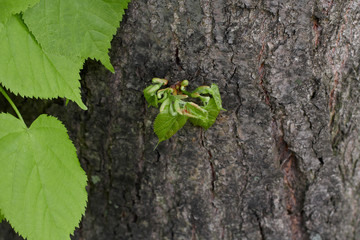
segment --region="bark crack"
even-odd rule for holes
[[[256,218],[256,220],[258,224],[259,229],[261,238],[261,240],[265,240],[266,239],[265,236],[264,230],[262,225],[261,223],[261,219],[259,215],[254,211],[255,212],[253,212]]]
[[[208,159],[209,164],[211,172],[211,179],[210,184],[211,188],[210,188],[213,200],[215,197],[215,189],[216,173],[214,165],[212,158],[212,154],[210,149],[208,149],[205,145],[204,139],[203,130],[201,130],[201,145],[207,152],[209,156]],[[216,208],[216,206],[213,207]]]
[[[264,79],[266,74],[265,63],[263,59],[265,50],[265,36],[258,58],[259,65],[258,69],[259,81],[258,83],[264,96],[265,103],[269,107],[272,114],[272,126],[271,126],[276,149],[278,156],[277,160],[280,164],[283,175],[283,180],[285,191],[285,196],[286,210],[290,220],[290,231],[292,235],[292,240],[305,240],[309,239],[305,223],[305,217],[303,209],[305,200],[305,196],[307,188],[307,180],[305,174],[300,170],[299,161],[294,152],[290,150],[287,143],[284,139],[283,125],[281,120],[283,115],[282,113],[279,114],[275,105],[272,100],[269,92],[265,85]]]
[[[307,188],[307,182],[306,177],[299,167],[299,161],[294,152],[289,149],[287,143],[283,137],[283,131],[282,127],[279,127],[275,119],[273,121],[273,137],[275,141],[276,147],[278,154],[282,171],[284,175],[283,182],[284,180],[286,209],[290,219],[290,224],[292,236],[292,240],[304,240],[309,239],[305,223],[305,218],[303,209],[304,205],[306,192]]]

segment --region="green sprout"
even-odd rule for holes
[[[200,86],[192,92],[188,92],[186,89],[189,84],[189,80],[185,80],[176,83],[166,88],[160,89],[168,84],[168,79],[152,78],[152,84],[144,89],[144,95],[146,100],[150,106],[159,107],[160,111],[154,122],[154,131],[158,138],[159,139],[158,144],[163,141],[168,139],[174,135],[177,131],[183,127],[188,119],[195,125],[202,127],[206,130],[214,124],[218,115],[221,110],[225,110],[222,106],[222,102],[218,86],[215,84],[211,84],[211,86]],[[193,99],[198,99],[201,103],[200,105],[190,100]]]

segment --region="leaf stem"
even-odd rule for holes
[[[18,117],[23,123],[26,127],[26,125],[19,111],[16,106],[7,94],[1,85],[0,86],[0,91],[10,104],[14,110]]]

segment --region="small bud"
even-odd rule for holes
[[[162,98],[163,94],[165,98],[166,97],[167,97],[168,94],[173,92],[174,90],[171,88],[164,88],[166,89],[162,89],[158,91],[157,92],[157,96],[159,99]]]
[[[177,98],[174,102],[173,106],[174,106],[176,113],[177,111],[180,115],[184,115],[183,114],[180,107],[180,102]]]
[[[146,88],[145,87],[144,93],[146,93],[150,95],[155,95],[156,92],[159,88],[160,90],[161,84],[154,84],[156,85],[151,85]]]
[[[177,108],[174,106],[174,102],[173,104],[170,104],[169,107],[170,113],[172,116],[176,116],[178,114],[177,110],[176,112],[174,108]]]
[[[161,105],[159,110],[161,111],[159,112],[163,112],[164,111],[166,106],[171,103],[170,102],[169,98],[168,97]]]
[[[176,99],[184,99],[189,97],[187,95],[179,94],[181,95],[176,95]]]
[[[181,82],[181,86],[188,86],[189,82],[188,80],[184,80]]]
[[[157,78],[153,78],[152,81],[154,83],[159,83],[163,85],[167,85],[168,81],[169,80]]]

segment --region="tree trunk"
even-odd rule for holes
[[[73,103],[63,108],[61,100],[50,102],[28,101],[22,108],[26,113],[34,110],[33,105],[38,111],[27,114],[29,122],[40,112],[52,114],[64,121],[77,148],[80,161],[89,178],[88,190],[89,198],[86,214],[73,238],[78,240],[139,239],[202,239],[206,240],[229,239],[314,239],[360,239],[360,174],[358,162],[360,155],[360,83],[359,70],[360,26],[360,1],[307,0],[266,0],[260,1],[236,0],[133,0],[112,45],[111,56],[116,73],[112,74],[97,62],[87,61],[82,74],[83,99],[90,110],[84,112]],[[168,141],[162,142],[155,151],[157,140],[151,126],[159,110],[147,107],[141,90],[151,83],[152,77],[164,77],[173,82],[188,79],[191,86],[218,84],[226,111],[221,113],[213,126],[206,131],[188,124]],[[0,239],[17,239],[7,223],[1,223]]]

